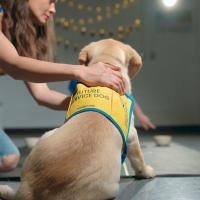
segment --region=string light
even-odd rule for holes
[[[99,14],[102,10],[101,6],[97,6],[96,9],[96,10]]]
[[[124,40],[126,37],[134,32],[134,30],[138,30],[142,27],[141,18],[134,18],[131,23],[125,24],[115,23],[112,28],[108,27],[108,20],[110,21],[115,15],[115,21],[117,21],[116,15],[122,15],[125,9],[131,8],[132,5],[136,3],[136,0],[125,0],[117,1],[112,5],[88,5],[79,1],[71,0],[60,0],[59,3],[64,7],[69,10],[73,12],[73,10],[79,13],[76,17],[68,17],[60,16],[55,18],[55,23],[61,27],[66,31],[73,31],[79,34],[83,37],[86,35],[92,37],[98,37],[103,38],[112,37],[119,40]],[[77,52],[81,47],[80,42],[72,41],[74,39],[64,38],[58,35],[57,42],[59,45],[63,44],[66,49],[70,48]]]
[[[62,17],[63,18],[56,18],[56,20],[55,21],[64,28],[71,29],[75,31],[82,30],[84,30],[80,28],[85,26],[84,31],[80,31],[82,32],[86,32],[89,31],[90,28],[87,25],[86,27],[86,22],[83,18],[79,19],[78,24],[76,23],[74,19],[71,18],[68,20]],[[129,32],[132,32],[133,28],[136,29],[140,29],[142,25],[141,24],[141,20],[138,18],[137,18],[132,22],[131,26],[129,23],[127,26],[122,25],[118,25],[116,32],[126,32],[125,30],[129,29]],[[93,23],[93,19],[91,17],[90,22],[91,23]],[[109,31],[106,28],[105,27],[105,33]],[[102,20],[101,18],[98,20]]]
[[[119,11],[124,8],[128,8],[131,4],[135,3],[135,0],[127,0],[117,1],[117,3],[116,3],[112,6],[106,6],[104,7],[99,5],[93,6],[94,5],[89,5],[81,3],[75,2],[75,0],[69,0],[71,1],[64,0],[60,0],[59,3],[62,4],[67,4],[65,5],[71,8],[76,9],[78,11],[82,11],[95,12],[99,13],[103,11],[110,12],[110,11],[115,9],[119,9]],[[78,6],[75,6],[76,5]]]
[[[141,26],[141,20],[139,19],[135,19],[133,25],[133,27],[139,29]]]

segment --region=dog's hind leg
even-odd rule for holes
[[[44,133],[41,137],[41,139],[47,138],[48,137],[54,134],[58,128],[56,128],[54,129]]]
[[[81,195],[82,197],[84,196],[84,198],[80,198],[80,197],[76,200],[86,200],[84,199],[91,200],[110,200],[114,199],[117,195],[119,190],[119,184],[117,183],[111,183],[108,185],[106,184],[96,188],[95,186],[93,190],[92,190],[88,193],[84,195]]]
[[[155,176],[155,173],[153,168],[145,163],[143,154],[140,146],[138,137],[137,132],[137,131],[133,125],[133,122],[131,125],[131,130],[128,140],[128,157],[130,161],[132,167],[135,171],[136,176],[138,176],[146,178],[150,178]]]
[[[2,198],[6,200],[15,200],[15,193],[13,189],[7,185],[0,185],[0,200]]]
[[[16,193],[15,196],[14,200],[36,200],[36,197],[35,199],[32,191],[32,189],[29,185],[27,181],[22,181],[21,186],[20,184],[19,188]]]

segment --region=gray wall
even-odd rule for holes
[[[196,0],[178,0],[182,3],[174,10],[165,10],[158,4],[159,0],[140,0],[138,4],[124,11],[122,14],[104,22],[104,27],[115,27],[119,24],[128,25],[135,17],[139,16],[142,20],[142,29],[136,30],[131,34],[125,38],[125,42],[130,44],[144,55],[143,63],[144,61],[143,69],[133,82],[133,92],[134,96],[140,104],[145,112],[152,120],[157,125],[200,125],[200,98],[199,89],[200,81],[198,78],[200,71],[199,67],[200,61],[200,45],[199,41],[200,29],[200,16],[198,9],[200,6],[200,1]],[[22,81],[16,81],[6,76],[0,78],[0,125],[7,128],[26,127],[48,127],[57,126],[63,123],[64,112],[53,111],[37,105],[29,94]],[[58,35],[63,41],[68,39],[74,43],[79,44],[80,48],[90,41],[100,39],[99,36],[92,37],[88,35],[80,35],[79,33],[64,29],[59,25],[56,27]],[[66,49],[62,43],[57,50],[57,57],[59,62],[77,63],[78,50],[76,52],[71,48]],[[78,19],[81,15],[81,11],[75,16],[73,9],[66,9],[63,5],[58,5],[57,17],[65,15],[67,17],[73,16]],[[67,93],[68,82],[50,83],[51,88]],[[112,5],[113,1],[95,1],[95,3],[103,4],[107,3]],[[99,23],[92,26],[98,27]],[[86,3],[92,1],[83,1]],[[166,17],[171,15],[172,18]]]
[[[177,125],[200,124],[200,97],[199,88],[200,82],[198,76],[200,71],[199,66],[200,62],[199,57],[199,18],[200,16],[198,10],[200,2],[194,0],[190,1],[184,0],[178,0],[181,4],[174,10],[165,10],[161,7],[158,6],[158,0],[152,1],[143,1],[142,9],[144,25],[142,40],[143,44],[142,48],[145,56],[144,61],[144,66],[143,70],[135,81],[135,93],[137,98],[145,110],[156,124],[163,125]],[[175,16],[184,12],[191,14],[191,23],[186,20],[181,23],[177,19],[177,29],[167,28],[166,22],[165,20],[161,20],[157,14],[160,11],[171,16]],[[161,25],[158,24],[160,20]]]

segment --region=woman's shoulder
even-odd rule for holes
[[[6,75],[5,74],[4,70],[0,67],[0,76],[2,75]]]
[[[0,5],[0,32],[2,29],[2,20],[4,12],[4,10],[1,6],[1,3]]]
[[[4,9],[1,7],[1,3],[0,6],[0,22],[4,13]]]
[[[4,10],[1,5],[0,3],[0,15],[3,14]]]

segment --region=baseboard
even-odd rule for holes
[[[34,135],[38,136],[46,132],[55,128],[56,127],[50,127],[34,128],[36,127],[32,128],[31,127],[29,128],[25,127],[27,128],[4,128],[4,130],[7,134],[12,135],[18,135],[16,134],[23,135]]]
[[[178,126],[159,126],[154,130],[150,130],[147,132],[152,133],[159,133],[163,134],[168,133],[168,134],[179,133],[183,134],[184,133],[199,133],[200,135],[200,125],[189,125],[185,126],[182,125]],[[6,128],[4,129],[6,133],[13,135],[17,134],[24,135],[30,134],[31,135],[39,135],[43,134],[43,133],[53,129],[56,127],[51,127],[33,128],[25,128],[21,127],[23,128]],[[145,132],[143,128],[141,127],[136,127],[138,131],[143,132]]]
[[[170,134],[170,133],[173,134],[173,132],[178,133],[180,132],[181,134],[184,133],[199,133],[200,135],[200,125],[179,125],[177,126],[156,126],[158,127],[154,130],[150,130],[147,132],[157,133],[155,132],[163,133],[161,132],[166,133],[166,132]],[[141,127],[136,127],[138,131],[143,131],[145,130]]]

